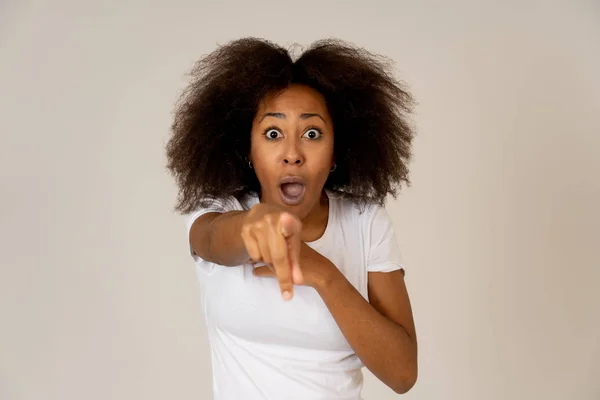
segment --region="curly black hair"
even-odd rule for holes
[[[205,200],[211,198],[227,198],[260,193],[260,184],[253,170],[248,167],[247,158],[250,151],[250,135],[252,123],[261,100],[267,95],[284,90],[292,84],[304,84],[323,94],[335,128],[334,152],[337,168],[328,178],[324,188],[341,193],[360,204],[373,203],[384,205],[388,193],[395,197],[402,183],[409,184],[408,170],[414,133],[408,118],[414,103],[412,97],[401,82],[394,78],[391,72],[391,60],[338,40],[332,39],[316,41],[294,61],[289,51],[267,40],[255,38],[244,38],[227,43],[200,59],[191,71],[192,80],[176,105],[172,133],[167,145],[167,167],[175,178],[179,188],[178,201],[175,209],[182,213],[188,213],[203,205]]]

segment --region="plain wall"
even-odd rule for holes
[[[0,400],[141,399],[211,399],[211,378],[209,350],[182,218],[172,212],[177,189],[163,166],[173,107],[194,61],[220,44],[247,35],[264,37],[285,45],[310,43],[322,37],[339,37],[395,59],[397,75],[407,82],[419,103],[413,119],[419,133],[414,143],[413,184],[388,205],[407,263],[407,284],[411,295],[420,342],[420,377],[407,399],[505,400],[510,399],[600,400],[600,180],[600,5],[593,1],[532,2],[280,1],[50,1],[0,1],[0,266]],[[396,395],[366,371],[365,400],[396,399]]]

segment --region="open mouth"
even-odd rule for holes
[[[279,182],[279,191],[281,199],[286,205],[293,206],[300,204],[303,200],[306,192],[306,187],[305,182],[302,178],[298,177],[286,177]]]

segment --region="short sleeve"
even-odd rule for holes
[[[184,215],[185,222],[187,230],[187,236],[189,252],[197,268],[207,273],[211,272],[215,264],[204,260],[197,255],[193,250],[190,241],[191,228],[194,222],[200,217],[205,214],[214,212],[223,213],[235,210],[243,210],[240,202],[235,199],[212,199],[204,207],[190,213]]]
[[[367,266],[367,272],[390,272],[402,269],[404,270],[401,254],[397,238],[395,234],[391,220],[385,208],[381,207],[374,207],[370,220],[369,235],[369,248]]]

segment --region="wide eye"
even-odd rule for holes
[[[303,137],[305,137],[309,139],[319,139],[322,134],[321,133],[318,129],[314,128],[312,128],[308,130],[303,134]]]
[[[274,128],[270,128],[265,131],[265,135],[267,139],[274,140],[279,138],[283,136],[279,130]]]

